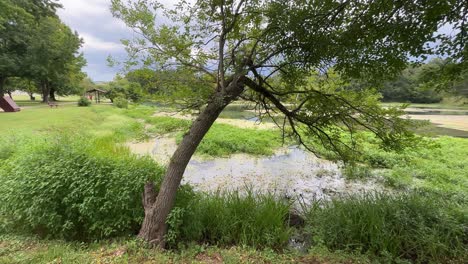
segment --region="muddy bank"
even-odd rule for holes
[[[426,115],[421,114],[417,115],[408,115],[411,119],[422,120],[427,120],[436,125],[442,127],[459,130],[466,131],[468,132],[468,115]]]
[[[326,160],[319,159],[307,152],[296,147],[278,149],[273,156],[265,157],[258,157],[242,154],[235,154],[228,158],[203,158],[194,156],[188,165],[182,182],[191,184],[196,190],[203,191],[232,190],[250,188],[256,191],[266,192],[270,191],[283,196],[302,199],[306,202],[316,199],[327,199],[335,195],[356,193],[364,191],[379,190],[383,188],[374,180],[366,181],[349,181],[344,178],[337,164]],[[166,164],[176,147],[175,138],[158,138],[146,142],[126,144],[133,153],[152,156],[158,162]]]

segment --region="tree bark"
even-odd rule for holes
[[[10,98],[13,99],[12,94],[10,90],[8,90],[6,91]]]
[[[55,97],[55,90],[54,88],[50,88],[49,97],[51,101],[57,101]]]
[[[48,83],[45,81],[41,83],[42,95],[42,102],[44,103],[48,103],[49,101],[49,95],[50,93]]]
[[[164,248],[165,244],[164,236],[167,230],[166,219],[173,207],[177,191],[183,176],[186,167],[200,142],[218,117],[221,112],[227,105],[238,97],[244,89],[244,85],[241,80],[243,76],[239,76],[232,81],[224,91],[217,91],[212,98],[205,109],[196,119],[171,158],[164,178],[157,196],[152,203],[152,199],[155,195],[154,187],[152,191],[149,183],[145,187],[145,192],[143,196],[145,211],[145,217],[138,236],[148,242],[153,246]]]
[[[3,97],[5,92],[4,90],[4,86],[6,82],[6,77],[1,77],[0,75],[0,97]]]

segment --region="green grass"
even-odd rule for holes
[[[43,106],[45,105],[41,103],[42,99],[41,95],[37,94],[34,94],[35,98],[35,101],[31,101],[28,95],[20,94],[22,95],[12,95],[13,99],[17,104],[18,106],[23,107],[35,107]],[[55,96],[58,101],[58,103],[64,103],[77,102],[80,97],[81,96],[77,96],[73,95],[74,96]]]
[[[447,137],[443,137],[434,141],[439,145],[433,148],[421,148],[415,151],[409,151],[400,157],[406,156],[406,162],[397,162],[389,171],[385,173],[387,183],[391,186],[396,187],[400,187],[411,186],[415,188],[420,188],[445,192],[449,193],[468,194],[468,139],[460,139]]]
[[[316,202],[311,208],[307,208],[307,222],[309,235],[313,240],[313,246],[324,246],[330,250],[342,250],[375,256],[379,258],[395,260],[405,259],[415,263],[445,263],[452,259],[456,263],[462,263],[463,257],[467,255],[466,238],[467,208],[449,196],[441,193],[380,194],[376,193],[362,196],[353,196],[334,199],[330,202]]]
[[[0,134],[5,135],[30,134],[47,134],[51,132],[64,131],[84,132],[102,136],[116,136],[121,138],[122,140],[132,138],[139,138],[144,137],[144,129],[143,124],[132,117],[126,115],[128,110],[129,113],[136,110],[129,110],[118,109],[108,105],[94,105],[91,107],[78,107],[75,105],[68,105],[57,108],[37,108],[23,109],[22,111],[14,113],[0,113]]]
[[[0,236],[0,264],[27,263],[77,263],[81,264],[86,263],[158,263],[162,264],[169,263],[225,263],[229,264],[246,263],[312,263],[317,264],[350,263],[372,263],[368,257],[349,254],[331,254],[325,251],[316,252],[312,254],[302,255],[291,252],[284,252],[280,253],[269,250],[259,250],[247,247],[220,248],[215,246],[192,245],[178,251],[160,251],[145,247],[138,241],[131,239],[119,239],[111,241],[104,241],[87,244],[76,243],[57,240],[39,240],[35,238],[15,236]]]
[[[171,133],[179,131],[186,131],[190,128],[191,122],[192,121],[187,120],[170,117],[146,117],[145,122],[152,125],[149,129],[149,132],[152,133],[160,135]]]
[[[197,149],[196,153],[214,157],[225,157],[237,153],[245,153],[255,155],[272,155],[277,148],[281,146],[281,136],[279,132],[275,130],[255,129],[240,128],[235,126],[224,124],[214,124],[206,135]],[[183,135],[178,135],[177,142],[181,141]]]
[[[187,243],[194,242],[203,244],[207,243],[213,245],[225,246],[243,245],[261,249],[268,248],[280,250],[286,247],[291,232],[287,220],[291,204],[271,194],[262,194],[249,191],[241,193],[237,191],[220,192],[207,194],[199,194],[188,198],[185,208],[175,208],[168,219],[169,227],[168,239],[174,247],[178,243]]]
[[[322,252],[317,255],[278,254],[268,249],[284,250],[291,231],[285,224],[285,216],[290,207],[272,196],[263,196],[251,193],[246,195],[237,193],[195,194],[186,185],[178,198],[176,209],[170,214],[168,240],[177,251],[161,253],[141,248],[135,240],[107,241],[82,244],[9,237],[0,237],[0,263],[45,263],[53,261],[85,263],[103,261],[121,262],[172,261],[190,262],[194,259],[220,257],[227,262],[236,263],[243,261],[253,263],[271,262],[286,263],[293,261],[319,263],[340,263],[357,258],[357,262],[366,263],[375,258],[389,262],[402,258],[418,261],[441,262],[452,259],[457,263],[459,256],[463,254],[460,236],[466,235],[466,210],[468,187],[468,139],[442,138],[430,139],[433,143],[399,152],[385,152],[370,145],[365,147],[359,162],[367,163],[378,169],[387,185],[395,189],[417,189],[426,191],[400,196],[377,196],[352,197],[314,206],[309,212],[308,237],[314,242],[312,252]],[[151,134],[178,136],[179,141],[192,122],[170,117],[151,117],[157,108],[131,105],[129,109],[120,109],[107,105],[96,105],[80,108],[73,104],[54,109],[46,108],[29,108],[17,113],[0,113],[0,161],[11,160],[17,180],[23,179],[24,186],[34,183],[42,190],[76,182],[72,180],[62,181],[60,177],[70,175],[91,175],[87,166],[91,163],[98,187],[112,178],[98,171],[113,171],[114,176],[127,170],[111,170],[112,165],[102,162],[102,168],[93,163],[109,156],[128,155],[128,149],[120,149],[117,143],[144,138]],[[224,124],[214,124],[199,147],[198,154],[212,156],[227,156],[234,153],[247,153],[257,155],[268,155],[281,146],[280,133],[274,130],[246,129]],[[54,135],[68,133],[82,134],[68,142],[50,143],[61,138]],[[79,197],[82,192],[67,191],[52,202],[61,202],[69,193]],[[15,149],[22,140],[32,149],[23,149],[20,156]],[[35,216],[42,219],[52,219],[58,215],[36,212]],[[26,203],[21,207],[26,214],[35,208]],[[39,143],[49,144],[40,152],[34,147]],[[95,150],[80,154],[80,145]],[[46,201],[48,196],[38,195],[37,203]],[[64,169],[59,165],[67,157],[71,157]],[[87,194],[93,194],[95,190],[82,185]],[[85,166],[77,162],[88,154]],[[199,244],[219,245],[206,249]],[[370,175],[366,168],[356,173]],[[136,200],[140,204],[140,193],[135,192]],[[41,152],[47,160],[38,160]],[[94,209],[87,212],[95,217]],[[49,184],[54,177],[60,180]],[[21,194],[15,200],[22,202]],[[242,247],[231,250],[231,246]],[[33,190],[25,187],[23,191]],[[139,171],[136,167],[130,171]],[[103,190],[98,188],[96,194]]]

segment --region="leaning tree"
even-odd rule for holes
[[[224,108],[232,102],[240,98],[255,102],[262,108],[259,114],[274,114],[276,121],[280,115],[283,121],[278,123],[279,127],[293,136],[309,150],[314,151],[313,142],[318,142],[328,149],[344,156],[352,151],[355,143],[352,139],[342,140],[343,131],[351,135],[357,130],[365,129],[373,132],[385,146],[397,146],[410,135],[405,128],[406,122],[399,118],[401,111],[392,108],[386,109],[380,107],[370,87],[384,77],[391,76],[405,68],[409,59],[417,60],[426,55],[441,52],[462,61],[465,48],[468,2],[461,0],[372,1],[366,0],[207,0],[190,1],[184,0],[174,5],[166,6],[159,2],[150,0],[113,0],[111,9],[114,16],[122,20],[135,31],[135,39],[123,41],[129,54],[128,66],[142,65],[163,69],[185,68],[210,79],[210,95],[205,101],[197,100],[203,104],[203,109],[193,123],[170,160],[164,179],[158,193],[152,183],[147,183],[144,192],[145,218],[138,236],[156,246],[164,247],[164,236],[167,230],[166,219],[172,208],[185,169],[196,148]],[[368,86],[358,89],[326,88],[326,74],[332,70],[346,80],[365,80]],[[316,74],[319,85],[307,85],[311,71]],[[454,35],[446,35],[438,29],[446,24]]]

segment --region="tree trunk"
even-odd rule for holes
[[[4,90],[4,86],[6,82],[6,77],[1,77],[0,75],[0,97],[3,97],[5,92]]]
[[[50,95],[49,87],[47,82],[43,82],[41,83],[42,95],[42,102],[44,103],[48,103],[49,101],[49,93]]]
[[[35,101],[35,98],[33,93],[32,92],[28,92],[28,94],[30,98],[31,101]]]
[[[50,88],[49,97],[51,101],[57,101],[55,97],[55,90],[54,88]]]
[[[189,131],[184,137],[171,159],[157,197],[154,188],[150,183],[146,184],[143,199],[145,210],[145,217],[138,236],[156,247],[165,248],[165,242],[164,237],[167,230],[166,219],[173,207],[177,191],[183,176],[185,169],[197,147],[203,138],[224,108],[241,94],[244,88],[243,83],[239,80],[243,77],[239,77],[231,82],[226,89],[224,94],[220,91],[216,92],[214,96],[208,104],[204,111],[199,115],[193,123]]]
[[[12,94],[10,90],[8,90],[6,91],[10,98],[13,99]]]

